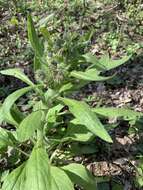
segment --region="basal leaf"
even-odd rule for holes
[[[66,173],[61,169],[57,167],[52,166],[51,168],[52,182],[52,188],[49,190],[74,190],[74,187],[71,181]]]
[[[113,76],[106,77],[102,76],[100,76],[100,72],[95,69],[90,69],[84,72],[78,71],[72,71],[70,74],[71,76],[79,79],[90,81],[101,81],[108,80],[112,78],[113,78],[114,74]]]
[[[112,140],[111,138],[100,121],[96,115],[85,102],[82,102],[71,99],[65,98],[60,98],[58,99],[65,103],[64,104],[68,105],[70,112],[77,118],[80,123],[81,124],[87,127],[88,130],[102,139],[108,142],[112,142]]]
[[[95,190],[97,189],[96,180],[93,176],[83,165],[79,164],[73,164],[75,163],[71,164],[70,164],[66,166],[63,166],[62,168],[67,174],[73,183],[78,185],[82,187],[86,190]]]
[[[44,148],[40,147],[35,147],[32,152],[30,158],[23,164],[11,172],[5,180],[3,186],[2,185],[2,190],[51,190],[51,178],[49,162],[47,153],[46,153]]]
[[[20,124],[17,130],[17,134],[18,140],[22,142],[27,140],[32,136],[36,129],[37,129],[41,127],[42,119],[42,111],[40,110],[38,111],[33,112],[24,119]]]
[[[0,71],[1,74],[15,77],[21,80],[31,86],[33,86],[34,85],[32,81],[23,73],[21,69],[15,68],[17,69],[9,69]]]
[[[2,111],[4,116],[5,121],[6,121],[11,124],[17,126],[18,126],[18,124],[12,116],[11,113],[11,109],[15,102],[23,95],[29,91],[33,89],[33,87],[27,87],[23,88],[14,92],[7,97],[4,102],[2,107]]]
[[[28,161],[27,160],[26,169],[26,176],[25,189],[23,190],[51,190],[51,175],[49,161],[48,156],[44,148],[40,147],[35,147]]]
[[[26,163],[23,164],[11,172],[7,177],[4,182],[3,187],[2,185],[2,190],[25,190],[25,184],[26,176],[25,171],[26,173],[25,166]]]

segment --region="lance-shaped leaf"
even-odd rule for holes
[[[23,163],[23,164],[11,172],[6,178],[3,184],[2,189],[3,190],[25,190],[25,185],[26,175],[25,164],[27,163]]]
[[[94,134],[92,133],[86,128],[82,125],[78,124],[80,125],[77,125],[72,123],[71,122],[68,126],[67,132],[63,139],[63,141],[67,141],[69,140],[82,142],[86,142],[90,141],[94,139]]]
[[[36,55],[34,63],[35,63],[34,68],[35,66],[35,70],[42,68],[41,67],[41,59],[43,55],[43,48],[36,32],[33,21],[30,14],[29,16],[28,14],[27,23],[28,33],[28,37],[32,46],[33,50],[34,50]]]
[[[0,149],[8,146],[12,145],[12,142],[10,138],[9,137],[8,131],[2,128],[0,128]]]
[[[98,71],[95,69],[91,69],[87,70],[85,72],[77,71],[72,71],[70,74],[71,76],[76,78],[79,79],[90,81],[101,81],[108,80],[112,78],[113,78],[114,74],[113,76],[106,77],[102,76],[100,76],[100,71]]]
[[[4,116],[4,120],[13,125],[18,126],[18,124],[13,117],[11,113],[11,109],[14,103],[23,95],[32,89],[34,88],[32,87],[27,87],[23,88],[14,92],[7,97],[4,102],[2,107],[2,111]]]
[[[115,68],[127,62],[131,57],[132,56],[124,56],[123,58],[119,59],[114,59],[114,60],[109,57],[109,55],[104,55],[99,59],[98,60],[96,56],[91,54],[92,53],[88,53],[84,55],[83,56],[87,62],[88,62],[93,64],[87,68],[95,68],[100,71],[107,71]]]
[[[44,148],[40,147],[35,147],[26,165],[26,176],[25,189],[23,190],[51,190],[51,177],[50,166],[48,156]]]
[[[96,68],[100,70],[106,70],[106,67],[100,63],[98,58],[94,55],[91,53],[86,53],[88,54],[84,54],[83,56],[88,63],[92,63],[92,65],[88,67],[90,68],[90,67],[94,66]]]
[[[11,172],[7,177],[4,182],[3,187],[2,185],[2,190],[51,190],[51,178],[49,161],[48,156],[44,148],[40,147],[35,147],[32,152],[30,158],[26,162],[16,169]]]
[[[22,142],[27,140],[32,136],[36,129],[40,128],[42,123],[42,111],[40,110],[33,112],[24,119],[20,124],[17,130],[17,136],[18,140]]]
[[[59,100],[60,100],[69,107],[70,112],[78,119],[79,123],[87,127],[88,130],[102,139],[108,142],[112,142],[112,140],[111,138],[98,118],[94,112],[92,112],[91,108],[84,102],[77,101],[72,99],[65,98],[61,98],[60,96]]]
[[[124,56],[123,58],[114,60],[109,57],[109,55],[106,55],[102,56],[99,60],[100,64],[104,67],[105,67],[107,71],[115,68],[120,66],[128,61],[131,57],[132,56]]]
[[[1,74],[15,77],[21,80],[31,86],[33,86],[34,85],[32,81],[23,73],[21,69],[15,68],[17,69],[9,69],[0,71]]]
[[[55,166],[51,167],[52,183],[52,188],[49,190],[74,190],[73,184],[72,183],[70,179],[66,173],[61,169],[57,167],[53,167]]]
[[[122,108],[116,108],[110,107],[112,108],[103,107],[99,107],[97,108],[93,108],[92,110],[96,113],[103,116],[108,117],[123,117],[130,120],[131,119],[140,118],[138,117],[143,117],[143,113],[139,112],[137,112],[133,110]]]
[[[59,112],[64,106],[61,104],[59,104],[49,109],[47,115],[46,114],[46,119],[48,123],[52,123],[56,122],[57,115]]]
[[[96,180],[93,176],[85,167],[80,164],[76,164],[72,163],[74,164],[70,164],[66,166],[61,167],[67,174],[73,183],[78,185],[82,187],[87,190],[95,190],[97,189]]]

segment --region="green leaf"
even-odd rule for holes
[[[36,129],[40,128],[42,123],[42,113],[43,113],[40,109],[39,111],[33,112],[24,119],[20,124],[17,130],[17,134],[18,140],[22,142],[27,140],[32,136]]]
[[[75,163],[62,167],[61,167],[67,174],[73,183],[78,185],[82,187],[87,190],[96,190],[97,188],[96,184],[96,180],[92,175],[85,167],[80,164],[73,164]]]
[[[11,109],[13,105],[17,100],[18,99],[23,95],[29,91],[33,89],[33,87],[26,87],[24,88],[23,88],[14,92],[7,97],[4,102],[2,107],[2,111],[4,116],[5,121],[6,121],[11,124],[17,126],[18,126],[17,120],[16,122],[15,120],[11,114]]]
[[[77,118],[81,125],[82,125],[86,126],[88,130],[102,139],[108,142],[112,142],[112,140],[111,138],[100,121],[96,115],[85,102],[82,102],[71,99],[65,98],[61,98],[61,97],[58,99],[65,103],[64,104],[68,105],[70,112]]]
[[[23,190],[51,190],[51,177],[50,166],[48,156],[44,148],[40,147],[35,147],[26,165],[26,176],[25,189]],[[18,190],[20,190],[19,188]]]
[[[87,68],[91,68],[95,67],[97,70],[102,71],[107,71],[115,68],[127,62],[131,57],[132,56],[124,56],[123,58],[114,60],[109,57],[109,55],[104,55],[99,59],[98,60],[96,56],[91,54],[92,53],[88,53],[84,55],[83,56],[87,62],[92,63],[92,65]]]
[[[28,14],[27,23],[28,33],[28,37],[33,48],[33,51],[34,49],[36,55],[34,63],[35,64],[35,68],[36,70],[41,68],[41,62],[40,58],[41,59],[43,55],[43,48],[36,32],[33,21],[30,14],[29,16]]]
[[[3,112],[2,105],[0,105],[0,126],[4,120],[4,116]]]
[[[78,71],[72,71],[70,74],[71,76],[79,79],[90,81],[101,81],[108,80],[112,78],[113,78],[114,74],[113,76],[106,77],[98,75],[100,74],[100,71],[98,71],[95,69],[90,69],[84,72]]]
[[[51,190],[51,178],[49,161],[48,156],[44,148],[40,147],[35,147],[32,152],[30,158],[23,164],[11,172],[8,176],[4,182],[3,187],[2,185],[2,190]]]
[[[73,84],[72,83],[68,83],[64,85],[60,88],[59,93],[60,93],[70,90],[73,86]]]
[[[0,128],[0,149],[11,145],[13,144],[10,139],[9,136],[8,131],[2,128]]]
[[[21,69],[15,68],[17,69],[9,69],[0,71],[1,74],[15,77],[21,80],[31,86],[33,86],[34,85],[32,81],[23,73]]]
[[[72,183],[67,174],[61,169],[57,167],[52,166],[51,168],[52,182],[52,188],[49,190],[74,190],[73,184]]]
[[[66,135],[65,135],[63,139],[64,141],[69,140],[83,142],[87,142],[93,140],[94,136],[94,134],[92,133],[86,128],[82,125],[75,125],[71,123],[72,124],[69,124]]]
[[[123,64],[127,62],[131,57],[132,56],[125,56],[121,59],[114,60],[109,58],[109,55],[105,55],[99,59],[100,64],[104,67],[107,69],[105,70],[110,70],[122,65]]]
[[[2,188],[2,190],[27,190],[24,188],[25,184],[26,176],[25,171],[26,173],[25,167],[25,163],[23,164],[11,172],[4,181]]]
[[[56,122],[57,115],[59,112],[64,106],[61,104],[59,104],[49,109],[47,115],[46,116],[46,120],[49,122],[47,123],[52,123]]]
[[[83,56],[87,62],[91,63],[95,66],[94,67],[100,70],[104,70],[107,68],[103,65],[100,64],[102,63],[100,63],[98,58],[94,55],[90,53],[86,53],[88,54],[84,54]],[[91,67],[91,66],[90,65],[90,67]]]
[[[130,120],[130,119],[134,119],[138,117],[142,117],[143,115],[143,113],[137,112],[129,109],[121,108],[112,108],[114,107],[108,108],[104,107],[100,107],[98,108],[93,108],[92,111],[94,111],[96,113],[106,117],[123,117]]]

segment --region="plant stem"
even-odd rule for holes
[[[52,154],[50,158],[50,162],[51,164],[53,160],[56,155],[58,150],[62,147],[62,141],[57,147],[53,153]]]
[[[17,150],[26,156],[28,157],[31,156],[24,151],[17,147],[15,147],[13,148]]]

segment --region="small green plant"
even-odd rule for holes
[[[41,41],[38,37],[31,16],[28,16],[28,36],[35,53],[34,62],[35,81],[33,82],[19,69],[10,69],[0,71],[1,74],[15,77],[21,80],[29,86],[27,86],[14,92],[7,97],[1,106],[0,111],[0,123],[5,122],[9,125],[11,130],[0,128],[0,147],[1,155],[5,155],[11,146],[10,158],[12,164],[8,167],[6,171],[1,171],[2,190],[73,190],[76,185],[86,190],[93,190],[97,189],[97,181],[87,169],[83,165],[76,163],[72,160],[73,156],[72,145],[76,142],[90,142],[98,137],[109,143],[113,142],[110,136],[100,120],[101,117],[108,117],[112,116],[119,117],[123,117],[128,120],[134,120],[143,115],[131,110],[111,108],[92,108],[85,102],[72,99],[74,91],[85,85],[92,81],[101,81],[110,79],[114,76],[104,76],[100,74],[119,66],[128,61],[130,57],[125,57],[119,60],[112,60],[106,55],[98,59],[90,53],[82,55],[79,52],[76,56],[75,51],[71,51],[69,56],[65,48],[61,54],[53,52],[54,44],[50,35],[46,28],[42,28],[42,33],[46,39]],[[32,97],[30,100],[30,105],[27,112],[22,112],[18,103],[18,99],[27,93],[30,93],[29,98]]]

